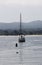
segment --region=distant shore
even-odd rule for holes
[[[0,35],[1,36],[21,36],[19,35]],[[42,35],[23,35],[26,36],[42,36]]]

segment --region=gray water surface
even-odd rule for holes
[[[42,35],[37,36],[39,35],[34,36],[36,35],[30,36],[32,35],[28,36],[25,36],[26,42],[24,43],[19,43],[18,40],[19,37],[17,36],[0,36],[0,65],[42,65]],[[16,49],[15,44],[18,43],[18,47]],[[16,53],[17,51],[18,53],[19,54]]]

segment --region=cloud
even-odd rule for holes
[[[14,4],[25,5],[42,5],[42,0],[0,0],[0,4]]]
[[[5,22],[10,21],[8,22],[13,21],[19,21],[19,17],[20,11],[22,14],[22,21],[27,21],[28,23],[29,20],[33,20],[40,19],[41,20],[42,19],[42,0],[0,0],[0,22],[3,21]],[[41,5],[41,6],[39,6],[37,5]],[[6,5],[6,6],[5,7],[5,5]],[[30,6],[29,7],[29,5],[30,5]],[[32,5],[32,6],[31,7],[31,5]]]

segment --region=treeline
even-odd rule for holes
[[[20,31],[21,30],[12,30],[8,29],[10,30],[0,30],[0,35],[18,35],[22,34],[27,35],[41,35],[42,33],[42,29],[35,29],[37,30],[31,29],[26,29],[22,30],[21,34]]]

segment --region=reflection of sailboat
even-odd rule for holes
[[[22,36],[22,30],[21,26],[22,28],[21,23],[21,12],[20,14],[20,33],[19,42],[25,42],[25,38],[23,34]]]

